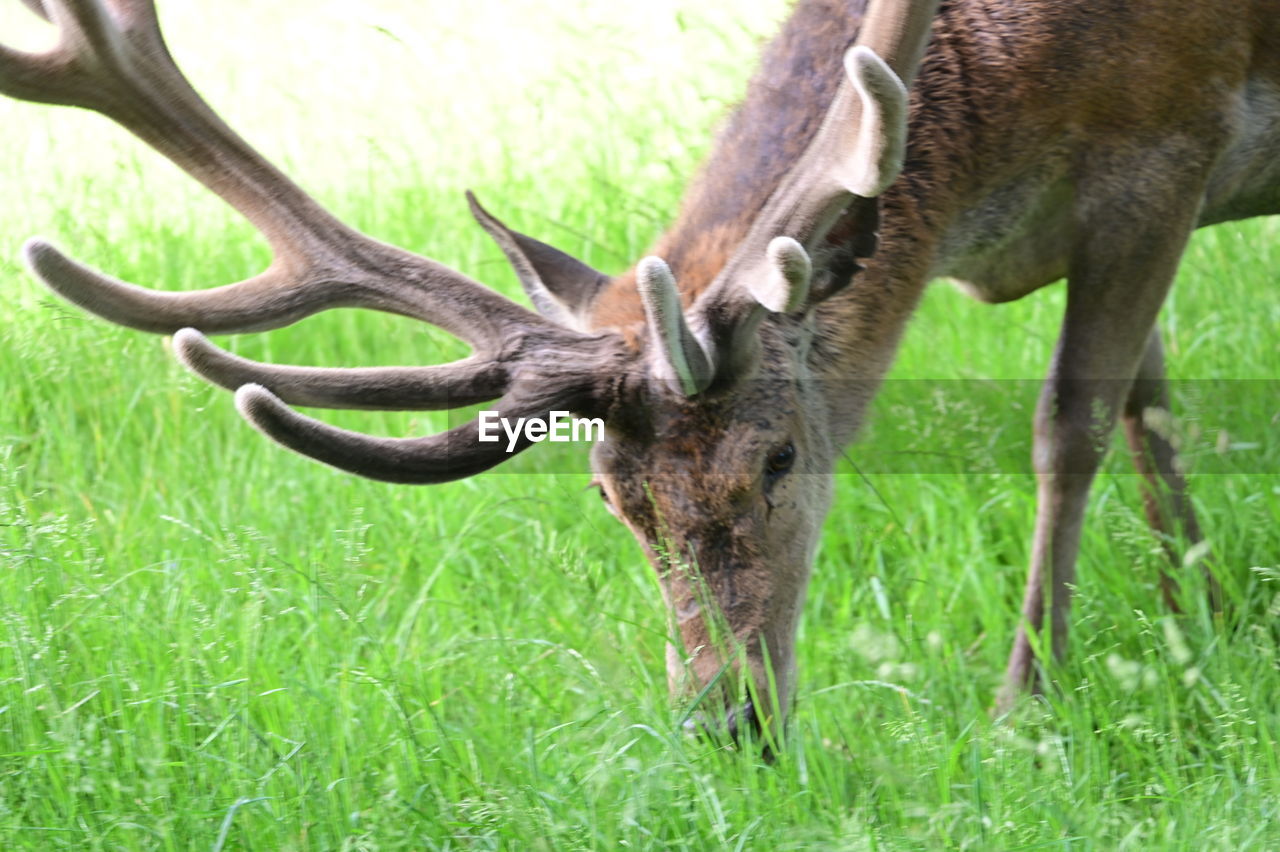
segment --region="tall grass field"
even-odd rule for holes
[[[1137,478],[1119,441],[1095,486],[1084,535],[1069,660],[1054,673],[1060,686],[999,721],[989,713],[1016,625],[1035,507],[1028,461],[1031,407],[1065,303],[1060,283],[1010,305],[982,306],[942,282],[931,287],[862,440],[842,464],[800,630],[796,710],[774,761],[686,735],[665,687],[667,624],[654,571],[588,485],[585,455],[527,454],[512,469],[428,489],[360,481],[267,442],[236,415],[229,394],[187,374],[157,337],[100,322],[47,293],[18,262],[21,241],[39,233],[122,279],[173,290],[217,286],[258,272],[269,260],[265,243],[246,223],[169,164],[96,114],[0,101],[0,848],[16,850],[1280,850],[1280,219],[1222,225],[1196,234],[1161,319],[1196,507],[1210,543],[1188,553],[1221,577],[1226,607],[1211,611],[1198,567],[1181,567],[1183,615],[1161,602],[1162,544],[1144,524]],[[718,122],[741,94],[761,42],[787,13],[783,0],[327,2],[161,3],[161,19],[178,62],[227,120],[341,217],[376,237],[433,257],[517,298],[519,287],[498,250],[469,218],[462,193],[469,187],[501,218],[612,273],[635,261],[670,220]],[[432,327],[388,315],[336,310],[279,331],[218,341],[255,360],[334,366],[443,363],[466,349]],[[447,425],[444,415],[319,412],[329,422],[386,436],[424,434]],[[33,48],[51,36],[20,3],[0,4],[3,43]]]

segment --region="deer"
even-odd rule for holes
[[[608,275],[505,225],[468,193],[471,212],[514,267],[532,310],[437,262],[379,242],[341,223],[229,128],[182,77],[163,40],[152,0],[23,0],[58,28],[60,40],[43,54],[0,46],[0,92],[16,98],[97,110],[156,149],[246,217],[266,237],[275,257],[264,272],[240,282],[192,292],[151,291],[92,270],[42,239],[25,243],[25,263],[54,293],[111,322],[167,336],[188,368],[234,393],[239,413],[260,431],[289,449],[358,476],[425,485],[478,475],[531,445],[480,442],[476,420],[424,437],[379,437],[338,429],[293,408],[447,410],[485,403],[512,417],[566,410],[605,421],[606,435],[590,451],[594,480],[609,510],[631,530],[657,573],[672,631],[666,661],[673,696],[699,695],[722,713],[718,725],[734,737],[782,725],[795,694],[795,636],[841,450],[857,433],[928,282],[947,277],[984,303],[1015,300],[1065,277],[1067,296],[1060,334],[1034,416],[1033,465],[1038,502],[1026,589],[998,707],[1046,686],[1067,645],[1071,596],[1088,494],[1111,432],[1122,424],[1141,478],[1152,528],[1202,539],[1171,441],[1146,414],[1169,407],[1157,317],[1191,232],[1200,226],[1280,212],[1280,0],[1051,0],[798,0],[666,231],[645,258],[620,275]],[[270,331],[332,307],[373,309],[424,320],[469,344],[471,355],[444,365],[337,369],[258,363],[216,347],[206,335]]]

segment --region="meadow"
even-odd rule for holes
[[[267,247],[242,220],[160,158],[94,114],[0,101],[0,848],[19,850],[193,849],[1264,850],[1280,848],[1280,360],[1280,219],[1228,224],[1197,234],[1161,318],[1197,506],[1216,570],[1227,606],[1211,613],[1197,570],[1184,570],[1183,616],[1160,602],[1161,545],[1144,524],[1136,479],[1119,443],[1095,486],[1082,549],[1070,655],[1054,691],[997,722],[989,713],[1014,630],[1028,553],[1035,490],[1025,465],[1034,390],[1046,367],[1064,302],[1060,284],[1011,305],[983,306],[939,282],[919,312],[865,438],[842,465],[800,632],[797,709],[775,761],[687,736],[667,696],[663,656],[668,631],[653,570],[588,485],[585,458],[527,453],[517,470],[424,489],[361,481],[292,454],[262,438],[236,415],[229,395],[186,373],[156,337],[99,322],[45,292],[17,261],[21,240],[38,233],[125,280],[187,290],[242,279],[267,263]],[[718,120],[740,95],[759,44],[786,12],[782,0],[659,0],[643,4],[478,0],[467,3],[162,3],[162,21],[178,62],[229,121],[340,216],[370,234],[440,260],[514,296],[520,290],[499,251],[470,219],[461,193],[471,187],[499,217],[612,273],[636,260],[669,220]],[[249,358],[331,366],[438,363],[463,351],[457,340],[402,317],[338,310],[268,334],[219,340]],[[327,420],[380,435],[422,434],[445,424],[438,414],[319,413]],[[19,4],[0,4],[4,43],[32,46],[48,35]]]

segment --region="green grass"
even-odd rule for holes
[[[1011,469],[841,475],[801,628],[797,712],[776,765],[682,736],[665,693],[663,614],[655,580],[628,533],[603,512],[583,473],[496,474],[426,490],[359,481],[278,449],[236,417],[227,394],[187,375],[152,337],[94,320],[46,295],[15,262],[21,239],[40,232],[122,278],[177,289],[221,284],[257,271],[267,252],[249,228],[164,163],[95,116],[0,102],[0,391],[0,846],[7,849],[1280,849],[1280,556],[1280,479],[1275,454],[1280,221],[1225,226],[1196,236],[1162,323],[1193,446],[1238,446],[1229,466],[1205,452],[1191,484],[1229,596],[1226,617],[1214,621],[1189,582],[1189,615],[1173,619],[1159,602],[1159,546],[1142,523],[1136,484],[1119,456],[1097,484],[1085,535],[1074,631],[1061,694],[1023,704],[1009,725],[987,715],[1014,627],[1034,506],[1030,477]],[[226,3],[204,12],[173,3],[163,9],[174,51],[215,105],[340,215],[378,237],[418,250],[514,294],[514,277],[466,214],[460,192],[469,186],[510,222],[614,272],[639,255],[668,219],[717,119],[740,92],[756,43],[783,11],[781,2],[612,4],[474,1],[457,10],[389,1],[370,4]],[[990,379],[1035,380],[1044,372],[1063,302],[1060,286],[1005,307],[981,306],[939,285],[916,318],[893,377],[952,381],[916,398],[892,384],[854,461],[876,471],[944,440],[960,451],[1025,446],[1030,416],[1019,396],[1000,408],[954,391]],[[330,365],[436,362],[460,350],[457,343],[404,319],[339,311],[230,345],[248,357]],[[343,413],[328,419],[383,434],[417,433],[443,422],[433,415]],[[6,41],[40,36],[12,3],[0,9]]]

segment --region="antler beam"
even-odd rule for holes
[[[504,449],[485,443],[464,446],[471,433],[465,427],[405,444],[386,439],[356,438],[286,411],[284,402],[342,408],[407,409],[450,408],[498,398],[509,392],[521,362],[540,360],[539,353],[597,347],[600,338],[560,327],[437,262],[376,241],[341,223],[230,129],[198,95],[173,62],[159,30],[153,0],[23,0],[58,28],[59,42],[45,53],[25,53],[0,45],[0,92],[20,99],[85,107],[105,114],[159,151],[245,216],[267,238],[275,257],[266,271],[245,281],[196,292],[156,292],[121,281],[78,263],[47,242],[32,239],[23,251],[36,276],[65,298],[113,322],[152,332],[174,333],[177,354],[198,373],[228,388],[251,382],[270,386],[241,393],[241,412],[279,442],[337,466],[382,479],[428,483],[470,474],[505,459]],[[468,342],[475,351],[470,359],[436,367],[339,370],[260,364],[218,350],[199,333],[235,333],[279,328],[323,309],[357,307],[401,314],[432,323]]]
[[[287,404],[336,409],[391,410],[435,410],[450,409],[490,401],[503,395],[511,381],[508,369],[500,362],[473,357],[445,365],[418,367],[320,368],[268,364],[239,357],[214,345],[197,330],[188,328],[178,331],[173,340],[175,353],[186,366],[210,382],[233,391],[246,384],[268,385]]]
[[[780,258],[770,244],[778,237],[792,238],[802,250],[811,250],[852,203],[878,195],[892,183],[902,168],[906,138],[907,92],[924,51],[939,0],[871,0],[858,40],[845,55],[846,77],[812,142],[766,205],[733,257],[692,309],[705,318],[718,347],[732,346],[742,338],[741,329],[752,325],[757,312],[795,309],[779,297],[778,284],[788,278],[782,268],[799,265],[794,249],[788,249],[789,260]],[[829,287],[812,293],[825,298],[833,292]]]

